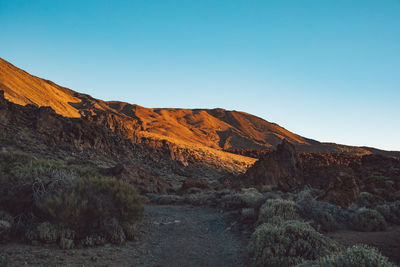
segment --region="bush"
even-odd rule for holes
[[[384,217],[386,221],[395,224],[400,224],[400,201],[395,201],[397,202],[387,203],[382,205],[378,205],[376,208],[377,211]]]
[[[383,267],[394,267],[395,265],[390,262],[387,257],[384,256],[375,249],[365,246],[354,246],[346,250],[346,251],[326,257],[322,259],[314,261],[306,262],[302,264],[298,265],[298,267],[331,267],[356,267],[360,266]]]
[[[101,223],[101,232],[105,234],[107,240],[114,244],[121,244],[125,242],[126,241],[126,237],[123,229],[116,218],[105,218]]]
[[[288,266],[300,263],[305,260],[314,260],[320,257],[328,256],[330,253],[339,251],[338,247],[333,241],[314,230],[309,224],[298,221],[286,221],[275,225],[269,224],[263,224],[257,227],[251,238],[249,246],[249,251],[250,261],[252,266]]]
[[[379,205],[374,209],[377,211],[382,215],[387,222],[391,222],[393,219],[393,215],[392,215],[390,206],[386,204],[382,204],[384,205]]]
[[[253,188],[243,188],[240,192],[236,194],[236,196],[240,202],[243,207],[258,208],[263,202],[265,200],[263,194],[260,193],[257,189]]]
[[[40,240],[44,242],[54,242],[60,238],[69,239],[80,238],[100,230],[101,222],[110,218],[115,218],[119,224],[128,223],[133,223],[141,217],[143,212],[143,206],[140,198],[133,186],[124,181],[100,175],[96,169],[90,166],[68,165],[60,161],[37,159],[22,153],[8,153],[0,152],[0,208],[5,210],[12,215],[17,215],[18,221],[16,229],[25,233],[25,237],[29,240]],[[62,223],[68,228],[59,233],[49,226],[58,226]],[[5,212],[0,212],[0,221],[4,216],[7,220],[14,219]],[[37,225],[44,228],[38,230]]]
[[[259,213],[259,217],[258,221],[261,225],[261,223],[274,223],[286,220],[295,220],[300,218],[297,205],[293,201],[278,199],[268,199],[261,207]]]
[[[88,236],[87,236],[80,241],[81,245],[85,247],[91,247],[104,245],[106,242],[105,238],[101,235],[97,234],[92,234]]]
[[[322,231],[327,232],[332,232],[337,230],[338,228],[338,226],[334,217],[330,214],[326,212],[319,212],[315,214],[315,220],[320,224],[321,228]]]
[[[67,238],[61,237],[59,241],[59,247],[62,249],[70,249],[74,248],[74,241],[73,239],[69,239]]]
[[[10,223],[11,225],[14,224],[14,218],[8,213],[4,211],[0,210],[0,220],[6,221]]]
[[[387,224],[385,220],[382,215],[375,210],[363,208],[361,208],[353,215],[350,221],[350,222],[352,226],[355,230],[367,232],[384,230],[387,228]]]
[[[142,215],[143,211],[143,207],[139,196],[131,185],[123,181],[108,177],[89,177],[77,180],[75,184],[66,191],[61,191],[56,194],[49,197],[41,204],[41,209],[55,221],[60,221],[65,223],[74,229],[80,230],[89,228],[104,219],[109,218],[116,218],[120,223],[128,222],[132,223],[139,219]]]
[[[397,201],[390,203],[390,207],[393,218],[391,222],[396,224],[400,224],[400,201]]]
[[[361,192],[359,197],[357,201],[357,204],[359,207],[374,208],[378,205],[381,205],[385,203],[385,201],[382,197],[366,192]]]
[[[11,229],[12,225],[7,221],[3,220],[0,220],[0,243],[3,242],[8,241],[10,239]]]
[[[127,240],[136,240],[138,233],[138,225],[134,223],[125,223],[121,225],[123,226],[122,227],[124,232]]]
[[[43,222],[38,224],[37,224],[25,232],[25,238],[30,241],[40,241],[44,243],[56,243],[60,236],[58,227],[55,225],[49,222]]]
[[[300,191],[296,199],[296,203],[300,210],[301,215],[306,218],[314,221],[320,225],[322,230],[327,232],[336,230],[339,226],[338,224],[344,225],[348,223],[348,212],[339,206],[329,203],[322,201],[316,200],[317,196],[321,194],[321,192],[317,190],[313,189],[309,189]]]

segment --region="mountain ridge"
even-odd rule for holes
[[[51,81],[34,76],[23,70],[0,58],[0,90],[5,91],[5,98],[14,103],[22,105],[33,104],[39,106],[50,106],[60,115],[68,117],[83,117],[108,112],[120,118],[119,124],[110,126],[115,130],[123,129],[123,134],[131,136],[150,136],[156,139],[160,139],[164,137],[172,142],[189,144],[193,146],[203,146],[224,151],[246,149],[254,150],[273,149],[284,139],[295,145],[299,151],[312,152],[331,152],[359,154],[369,154],[374,153],[400,157],[400,152],[383,151],[374,148],[339,145],[332,143],[323,143],[297,135],[280,126],[245,112],[225,110],[220,108],[210,109],[151,108],[119,101],[104,101],[72,90],[58,85]],[[129,127],[123,124],[129,121]]]

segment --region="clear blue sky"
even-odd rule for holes
[[[124,101],[150,107],[212,108],[219,107],[252,113],[308,138],[351,145],[365,145],[391,150],[400,150],[400,0],[328,0],[302,1],[198,0],[175,1],[165,0],[120,1],[28,0],[0,0],[0,56],[28,72],[101,99]]]

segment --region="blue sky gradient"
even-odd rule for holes
[[[180,1],[164,0],[120,1],[0,0],[0,57],[29,72],[75,90],[106,100],[120,100],[148,107],[221,108],[244,111],[277,123],[291,131],[312,139],[352,145],[364,145],[390,150],[400,150],[400,0],[375,1],[361,0],[248,1],[224,0]]]

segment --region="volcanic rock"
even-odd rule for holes
[[[283,190],[288,191],[298,187],[304,185],[300,161],[294,146],[285,140],[280,144],[279,144],[276,150],[267,154],[254,164],[243,176],[241,180],[244,185],[273,185],[277,186]]]

